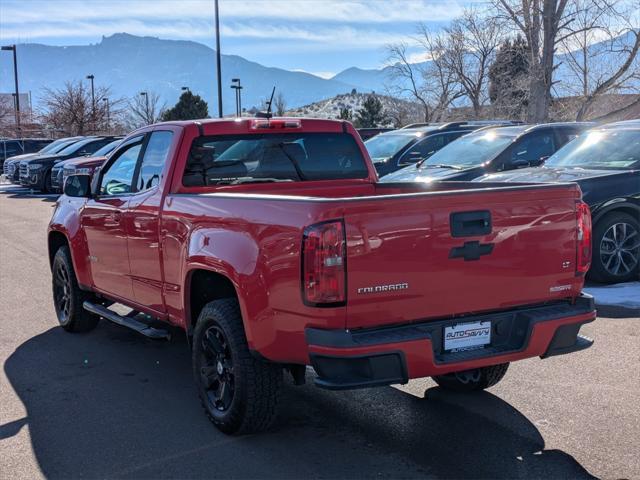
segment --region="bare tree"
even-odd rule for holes
[[[45,89],[45,94],[42,100],[45,112],[43,116],[44,121],[54,129],[70,135],[83,135],[103,130],[107,120],[107,109],[96,101],[96,108],[92,104],[92,97],[91,92],[82,81],[76,82],[66,82],[64,87],[59,89]],[[95,89],[95,99],[110,98],[110,91],[109,87],[100,86]],[[119,101],[113,99],[110,103],[114,107],[118,106]]]
[[[563,46],[566,51],[566,62],[572,75],[566,82],[565,88],[581,97],[581,101],[575,120],[583,120],[588,116],[590,109],[600,96],[610,93],[631,93],[638,92],[637,83],[640,79],[640,29],[634,28],[633,23],[640,9],[640,0],[636,0],[630,4],[612,0],[605,1],[591,0],[574,0],[576,12],[574,20],[566,29],[574,35],[567,35],[563,41]],[[640,103],[640,98],[633,103]]]
[[[555,64],[554,60],[557,45],[570,36],[575,35],[576,31],[567,31],[567,27],[572,23],[576,13],[576,8],[568,8],[569,0],[493,0],[500,17],[508,22],[509,26],[523,34],[527,42],[530,60],[529,93],[530,98],[528,109],[527,120],[531,122],[542,122],[547,120],[551,98],[551,91]]]
[[[431,107],[428,96],[428,92],[423,83],[423,73],[419,65],[414,64],[409,61],[407,52],[408,46],[404,41],[396,44],[387,45],[387,60],[389,67],[391,84],[387,86],[390,94],[406,97],[408,95],[414,98],[422,107],[424,111],[424,121],[429,122],[431,119]]]
[[[394,127],[399,128],[412,123],[423,122],[422,110],[421,106],[414,102],[409,102],[396,97],[388,96],[385,99],[385,113],[388,119],[393,123]]]
[[[471,103],[475,117],[479,117],[482,105],[486,102],[488,95],[487,88],[489,68],[494,59],[502,38],[502,24],[494,17],[487,16],[483,17],[474,9],[467,9],[460,18],[455,19],[449,27],[445,29],[446,34],[442,62],[448,71],[454,74],[456,82],[461,88]]]
[[[447,54],[447,42],[446,38],[432,35],[425,25],[421,24],[419,27],[419,36],[417,40],[431,60],[425,66],[422,70],[422,75],[427,89],[430,93],[431,101],[433,105],[431,118],[430,121],[438,121],[443,120],[446,115],[448,108],[458,99],[464,96],[464,91],[458,82],[456,73],[446,60]]]
[[[275,111],[277,116],[283,116],[286,110],[287,106],[287,104],[283,94],[279,91],[275,96],[273,102],[274,100]]]
[[[410,97],[419,104],[423,111],[423,121],[428,122],[440,120],[454,100],[462,96],[462,91],[456,83],[455,74],[449,67],[444,58],[446,47],[441,37],[432,35],[425,25],[419,25],[416,40],[423,50],[424,56],[427,60],[421,63],[413,63],[409,60],[407,44],[403,42],[387,46],[387,61],[390,71],[390,82],[387,86],[388,95],[405,98]]]
[[[160,97],[156,92],[148,91],[134,96],[128,100],[128,122],[131,128],[136,128],[155,123],[161,120],[163,114],[166,109],[165,103],[160,104]]]

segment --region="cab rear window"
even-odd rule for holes
[[[188,186],[201,186],[224,185],[257,182],[300,181],[367,178],[368,174],[366,163],[357,144],[351,135],[343,133],[300,133],[294,133],[199,137],[193,143],[183,178],[183,185]]]

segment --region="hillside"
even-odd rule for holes
[[[349,93],[347,94],[342,94],[287,111],[286,115],[304,117],[322,118],[331,119],[338,118],[341,108],[346,108],[350,109],[355,119],[356,112],[362,108],[365,101],[369,95],[368,93]],[[419,121],[420,117],[420,113],[416,104],[392,97],[383,95],[376,94],[389,118],[389,124],[383,126],[392,126],[395,117],[398,111],[402,111],[407,116],[416,117]]]

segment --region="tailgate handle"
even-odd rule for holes
[[[481,211],[473,211],[452,213],[450,216],[450,227],[452,237],[457,237],[480,236],[490,234],[492,229],[491,220],[491,213],[487,210]]]

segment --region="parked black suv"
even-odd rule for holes
[[[52,139],[38,138],[26,138],[24,139],[14,139],[0,140],[0,167],[4,166],[4,161],[8,158],[15,156],[39,151],[44,147],[52,142]]]
[[[75,157],[88,156],[107,144],[113,141],[115,137],[89,137],[71,144],[56,154],[39,156],[30,160],[20,161],[19,166],[20,184],[47,193],[51,191],[51,171],[53,166],[60,161]]]
[[[393,172],[405,166],[414,164],[427,158],[441,148],[461,136],[488,125],[509,124],[511,122],[448,122],[450,123],[421,125],[415,127],[411,126],[379,134],[365,141],[365,146],[380,177]]]
[[[7,179],[14,183],[19,183],[19,162],[23,160],[30,160],[39,156],[47,154],[53,154],[58,152],[64,148],[75,142],[86,137],[78,136],[76,137],[69,137],[63,138],[53,141],[37,152],[13,156],[6,159],[3,166],[3,172]]]
[[[468,134],[445,146],[426,159],[385,176],[380,180],[385,183],[442,180],[468,181],[488,173],[540,165],[561,147],[587,129],[595,125],[591,123],[570,122],[542,124],[533,126],[529,125],[509,126],[482,129]]]
[[[593,248],[592,265],[589,275],[593,280],[608,283],[615,283],[637,279],[640,274],[640,120],[609,124],[588,131],[550,157],[541,168],[529,168],[516,171],[487,175],[476,180],[482,182],[576,182],[581,186],[584,201],[591,207],[593,227]]]

